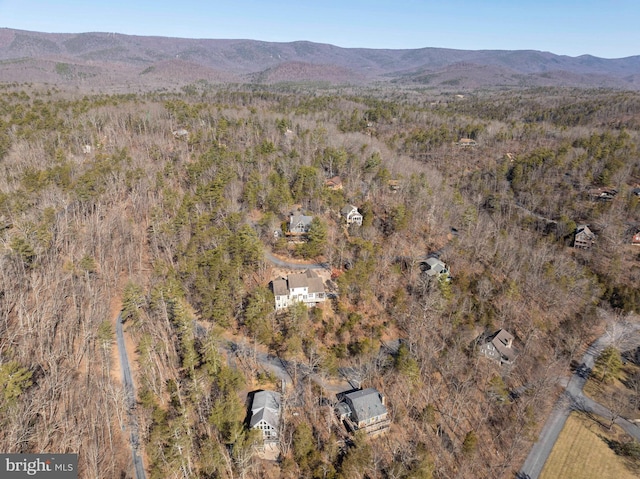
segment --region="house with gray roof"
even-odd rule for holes
[[[296,302],[301,302],[310,307],[326,300],[326,297],[323,280],[312,270],[306,270],[305,272],[289,274],[286,278],[277,279],[272,281],[272,286],[275,299],[275,307],[277,311],[286,308]]]
[[[434,256],[429,256],[424,263],[424,273],[429,277],[439,278],[440,276],[444,276],[448,277],[451,273],[445,263],[438,258]]]
[[[249,427],[253,429],[257,429],[261,431],[265,442],[274,441],[278,441],[280,426],[281,404],[281,397],[280,393],[262,390],[254,393],[251,408],[251,414],[249,422]]]
[[[516,353],[513,347],[513,343],[514,335],[503,329],[501,329],[488,337],[480,346],[479,350],[482,355],[491,359],[498,361],[503,364],[511,364],[515,361]]]
[[[312,223],[313,217],[311,216],[302,215],[300,211],[296,214],[291,213],[289,221],[289,234],[304,234],[308,233]]]
[[[376,436],[387,432],[390,427],[390,420],[388,417],[388,411],[386,407],[384,395],[374,388],[366,388],[368,389],[353,390],[337,394],[338,403],[335,408],[336,413],[339,419],[344,422],[346,426],[350,431],[363,430],[370,436]]]

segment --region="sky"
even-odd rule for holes
[[[344,47],[404,49],[430,47],[476,50],[490,49],[513,50],[531,49],[572,56],[587,54],[605,58],[617,58],[640,55],[640,0],[474,0],[320,0],[227,0],[223,1],[169,0],[0,0],[0,27],[57,33],[109,32],[136,35],[224,39],[249,39],[277,42],[304,40]]]

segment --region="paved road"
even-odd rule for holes
[[[613,344],[623,350],[630,349],[640,344],[640,325],[633,323],[618,323],[611,326],[606,333],[590,345],[582,359],[582,365],[570,379],[563,394],[559,399],[523,465],[517,477],[523,479],[537,479],[567,419],[572,411],[578,410],[606,418],[613,417],[608,409],[583,395],[583,387],[598,355],[607,346]],[[640,440],[640,428],[620,416],[615,422],[636,439]]]
[[[117,319],[116,330],[117,343],[122,373],[123,387],[124,385],[128,413],[130,436],[130,440],[132,451],[132,457],[135,470],[136,479],[145,479],[146,477],[142,459],[137,452],[139,445],[138,425],[135,415],[136,402],[135,395],[135,389],[125,346],[123,331],[122,317],[120,313]]]
[[[583,395],[578,398],[572,397],[571,399],[574,404],[574,410],[579,410],[588,414],[603,417],[609,422],[612,417],[615,417],[615,423],[627,432],[630,436],[639,441],[640,441],[640,427],[629,421],[627,419],[617,415],[612,415],[611,411],[602,405]]]

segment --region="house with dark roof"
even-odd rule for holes
[[[585,224],[577,226],[574,239],[574,248],[589,249],[594,243],[595,245],[596,236],[589,228],[589,227]]]
[[[361,226],[363,221],[363,217],[355,206],[351,205],[347,205],[341,209],[342,216],[346,219],[347,225],[355,224]]]
[[[369,436],[376,436],[387,432],[390,427],[390,422],[384,396],[374,388],[366,388],[368,389],[353,390],[337,394],[338,403],[335,408],[336,413],[339,419],[344,422],[348,430],[354,432],[357,430],[364,430]]]
[[[249,421],[249,427],[253,429],[257,429],[261,431],[265,442],[276,441],[278,440],[280,428],[281,404],[281,397],[280,393],[262,390],[254,393],[251,408],[251,415]]]
[[[291,214],[289,221],[289,234],[305,234],[309,232],[313,218],[312,216],[302,215],[299,211],[298,214]]]
[[[500,362],[504,364],[512,364],[516,357],[516,353],[513,347],[513,342],[514,336],[504,329],[500,329],[483,341],[479,348],[479,352],[486,357]]]
[[[303,273],[296,273],[290,274],[285,278],[276,279],[272,281],[272,286],[275,299],[275,306],[276,310],[284,309],[296,302],[301,302],[308,306],[314,306],[318,303],[326,300],[326,297],[323,280],[312,270],[308,270]]]

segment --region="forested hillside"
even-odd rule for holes
[[[127,412],[115,342],[115,320],[122,308],[137,388],[136,418],[148,477],[161,479],[186,477],[445,478],[514,477],[560,389],[555,381],[601,330],[606,318],[621,317],[640,308],[640,250],[630,239],[640,228],[640,152],[640,95],[603,90],[538,89],[456,96],[418,89],[339,89],[308,91],[303,87],[214,87],[202,82],[176,93],[80,96],[72,92],[30,85],[4,85],[0,91],[0,450],[7,452],[79,452],[81,478],[132,477]],[[300,372],[311,369],[329,383],[346,368],[362,385],[384,392],[392,421],[391,432],[379,438],[349,437],[333,418],[334,395]],[[258,436],[246,428],[247,392],[282,386],[258,361],[258,352],[280,357],[295,368],[285,391],[280,462],[263,462],[254,451]],[[270,281],[280,276],[265,251],[290,261],[328,264],[332,299],[313,309],[294,307],[276,315]],[[502,328],[514,334],[515,364],[503,365],[478,355],[474,339]],[[275,233],[297,208],[316,219],[309,241],[291,244]],[[451,281],[436,281],[424,274],[422,260],[435,252],[451,269]],[[589,250],[571,248],[578,224],[588,224],[597,239]],[[363,213],[363,225],[346,227],[339,210],[350,203]],[[342,190],[327,189],[324,181],[338,175]]]

